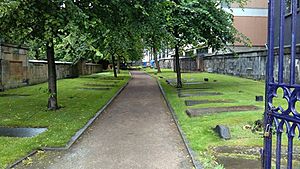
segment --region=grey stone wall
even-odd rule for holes
[[[180,67],[182,71],[182,72],[186,72],[197,71],[197,65],[198,67],[196,59],[192,58],[189,58],[183,57],[181,58],[180,59]],[[172,69],[174,69],[175,65],[174,63],[174,59],[172,58],[169,58],[165,59],[160,59],[159,62],[161,68]]]
[[[210,72],[237,76],[249,78],[257,80],[265,80],[266,69],[267,55],[267,50],[254,50],[256,51],[240,52],[235,54],[231,53],[219,55],[206,55],[203,59],[205,68],[204,69],[205,71]],[[283,74],[285,83],[289,83],[290,77],[290,47],[285,47],[284,63],[283,65],[284,69]],[[299,85],[300,83],[300,76],[299,78],[300,72],[300,47],[297,45],[297,53],[295,71],[296,80]],[[278,79],[278,69],[279,65],[278,61],[279,59],[278,48],[274,52],[274,80],[277,81]]]
[[[267,52],[264,50],[259,50],[257,51],[244,52],[236,53],[231,53],[219,55],[207,55],[203,57],[204,65],[204,71],[215,73],[224,74],[249,78],[260,80],[265,78],[265,68]]]
[[[209,55],[202,56],[195,59],[191,59],[181,58],[181,66],[185,72],[192,71],[207,71],[205,72],[224,74],[242,77],[249,78],[257,80],[264,80],[266,74],[267,50],[263,49],[259,50],[255,50],[232,53]],[[284,63],[284,82],[288,83],[290,78],[290,48],[285,48]],[[295,73],[297,83],[300,84],[300,46],[297,46],[297,51]],[[160,59],[160,66],[163,68],[173,68],[173,59]],[[274,62],[274,80],[277,81],[278,73],[278,48],[274,52],[275,57]]]
[[[27,49],[16,46],[4,44],[0,44],[0,91],[5,89],[14,88],[22,86],[36,84],[46,82],[48,79],[48,68],[47,61],[33,60],[28,60],[27,55]],[[82,62],[78,62],[76,65],[70,62],[56,62],[57,79],[61,79],[81,75],[86,75],[99,72],[103,71],[101,65]]]

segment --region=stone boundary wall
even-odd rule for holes
[[[265,80],[267,55],[268,53],[266,49],[257,49],[259,50],[240,51],[242,52],[219,54],[199,56],[195,59],[189,58],[191,59],[182,58],[180,62],[184,72],[195,71],[203,71],[213,73],[223,74],[249,78],[257,80]],[[290,63],[290,47],[285,47],[284,64],[284,82],[289,83]],[[296,68],[295,66],[297,83],[300,84],[300,46],[297,46],[296,53],[297,51],[296,60]],[[173,62],[173,58],[171,59],[160,59],[160,66],[163,68],[174,68]],[[274,78],[277,82],[278,68],[278,48],[274,52],[275,57],[274,64]]]
[[[184,72],[188,72],[197,71],[198,69],[197,59],[191,58],[184,57],[180,58],[180,67],[183,73]],[[159,64],[161,68],[172,69],[174,69],[175,65],[174,63],[174,59],[172,58],[163,58],[159,60]]]
[[[204,71],[208,72],[215,73],[230,75],[242,77],[249,78],[257,80],[261,80],[265,79],[267,52],[266,50],[257,50],[255,51],[248,51],[236,53],[232,53],[213,55],[207,55],[202,58],[203,60]]]
[[[266,70],[266,65],[268,52],[265,48],[265,50],[256,50],[225,54],[213,55],[207,55],[203,57],[204,65],[204,70],[209,72],[232,75],[236,76],[249,78],[257,80],[265,80]],[[284,70],[283,74],[285,83],[289,83],[290,77],[290,66],[291,48],[287,46],[284,51],[284,62],[283,66]],[[300,84],[300,77],[299,79],[300,71],[300,46],[297,46],[296,51],[295,74],[297,83]],[[274,80],[277,81],[278,74],[278,70],[279,50],[275,48],[274,55]]]
[[[27,56],[27,49],[23,47],[15,46],[13,45],[1,44],[0,49],[0,91],[6,89],[19,87],[23,86],[36,84],[46,82],[48,79],[48,68],[47,61],[41,60],[29,60]],[[102,66],[98,64],[85,63],[85,61],[80,61],[75,64],[71,62],[58,62],[57,60],[56,65],[57,79],[60,79],[73,77],[77,77],[80,75],[86,75],[96,73],[102,71]]]

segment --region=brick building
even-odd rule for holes
[[[237,30],[247,36],[251,42],[252,48],[253,49],[261,48],[265,48],[265,44],[267,43],[267,35],[268,13],[268,0],[249,0],[246,5],[242,8],[237,4],[231,4],[231,8],[229,9],[227,5],[222,5],[222,8],[226,11],[234,15],[234,25]],[[235,50],[247,50],[250,49],[243,44],[238,42],[233,45]]]

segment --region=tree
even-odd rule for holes
[[[161,72],[157,56],[158,52],[156,52],[162,49],[162,42],[170,36],[169,32],[167,30],[166,24],[167,20],[166,15],[166,8],[165,2],[161,1],[154,2],[150,1],[145,1],[143,5],[145,10],[145,14],[143,17],[143,30],[144,28],[143,35],[142,35],[147,47],[150,48],[152,53],[153,53],[153,57],[157,68],[157,72],[159,73]]]
[[[75,5],[73,0],[46,0],[36,1],[32,0],[26,1],[19,1],[3,0],[0,4],[0,21],[1,23],[0,32],[6,41],[12,39],[16,42],[20,43],[28,41],[32,41],[41,42],[44,47],[45,45],[48,64],[48,87],[49,91],[48,108],[50,110],[55,110],[59,108],[57,98],[57,86],[54,47],[59,38],[59,35],[65,35],[68,31],[65,29],[67,25],[73,22],[77,22],[85,18],[85,15],[81,13],[81,10]]]
[[[126,51],[130,50],[131,46],[130,47],[132,37],[138,37],[140,33],[138,28],[139,24],[138,16],[142,15],[142,9],[140,9],[139,1],[127,1],[115,0],[99,1],[93,0],[95,1],[89,1],[91,8],[84,12],[89,16],[89,19],[93,20],[100,24],[102,30],[104,27],[105,32],[101,35],[92,33],[93,38],[98,39],[96,42],[97,46],[97,49],[101,49],[105,57],[110,55],[113,67],[114,76],[117,77],[116,65],[115,63],[116,57],[125,56],[124,53],[128,53]],[[101,37],[100,40],[97,36]],[[97,26],[95,29],[98,30]]]
[[[232,15],[224,11],[220,6],[223,2],[229,4],[233,2],[237,2],[241,4],[245,3],[245,0],[221,0],[217,1],[213,0],[208,0],[204,1],[200,0],[173,0],[172,3],[167,4],[169,11],[167,22],[168,30],[172,34],[174,41],[175,45],[175,61],[177,76],[177,87],[180,88],[182,87],[180,66],[179,53],[181,48],[190,44],[195,46],[200,45],[204,45],[211,48],[216,49],[221,49],[229,43],[233,43],[237,40],[240,40],[238,34],[237,30],[233,26]]]

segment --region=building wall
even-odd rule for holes
[[[252,44],[252,46],[265,46],[265,45],[267,41],[267,21],[268,21],[267,17],[255,16],[235,16],[234,19],[234,24],[235,28],[239,30],[242,33],[249,38]],[[240,46],[244,45],[241,43],[236,43],[235,45]]]
[[[234,16],[234,25],[239,32],[247,36],[251,42],[251,45],[255,47],[264,47],[267,41],[267,28],[268,18],[267,20],[268,14],[268,0],[251,0],[247,2],[247,3],[243,8],[241,7],[237,4],[230,4],[231,8],[229,10],[228,6],[223,6],[224,10],[230,13]],[[244,44],[242,43],[237,42],[233,45],[238,46],[244,46]]]
[[[48,79],[48,68],[47,61],[28,60],[27,55],[27,49],[11,45],[7,45],[1,44],[0,47],[0,91],[5,89],[14,88],[22,86],[36,84],[46,82]],[[102,66],[97,64],[93,64],[82,62],[75,64],[68,62],[56,62],[57,79],[61,79],[81,75],[85,75],[103,71],[102,70]]]
[[[247,4],[243,7],[250,8],[268,8],[268,1],[266,0],[248,0]],[[235,8],[239,7],[239,5],[235,3],[231,5],[233,6],[231,7]]]

